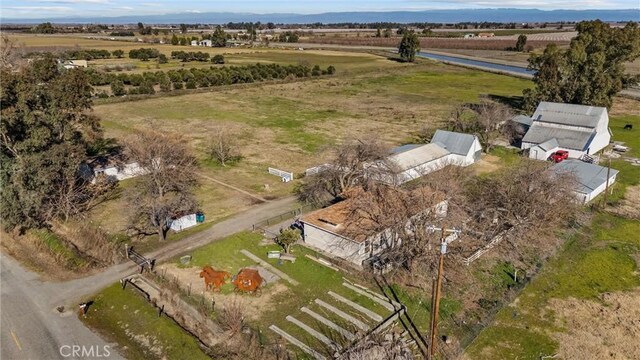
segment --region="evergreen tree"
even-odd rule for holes
[[[640,55],[640,30],[637,23],[630,22],[623,28],[612,28],[607,24],[600,21],[588,21],[577,24],[578,37],[573,39],[568,50],[562,50],[553,44],[548,45],[543,54],[530,56],[529,68],[537,72],[534,76],[535,89],[524,90],[525,106],[530,111],[541,101],[548,101],[597,106],[610,107],[614,96],[627,84],[637,82],[639,78],[624,74],[624,64],[636,60]]]
[[[403,36],[398,48],[399,55],[404,61],[411,62],[415,62],[415,55],[420,49],[420,44],[417,35],[412,31],[406,31]]]

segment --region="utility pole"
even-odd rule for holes
[[[442,228],[428,227],[427,230],[437,231],[441,232],[440,252],[439,259],[437,278],[433,280],[432,299],[430,330],[431,331],[429,355],[431,359],[435,354],[437,336],[438,317],[444,268],[444,256],[446,253],[446,249],[448,244],[458,239],[458,234],[462,231],[454,229],[447,229],[443,226]],[[447,232],[451,235],[446,236]]]
[[[608,161],[607,174],[605,189],[604,200],[603,209],[606,209],[608,199],[609,187],[610,172],[611,166],[611,160],[609,157]]]

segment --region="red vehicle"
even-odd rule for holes
[[[562,162],[562,161],[567,159],[569,155],[569,152],[564,150],[558,150],[550,155],[549,159],[554,162],[557,163]]]

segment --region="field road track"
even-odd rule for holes
[[[4,253],[0,253],[1,272],[0,277],[0,310],[1,330],[0,359],[75,359],[71,356],[65,357],[66,347],[60,355],[60,347],[64,345],[80,345],[102,347],[108,344],[97,335],[83,325],[76,315],[79,301],[126,276],[137,271],[137,267],[131,261],[109,267],[101,272],[87,277],[62,282],[44,281],[39,275],[24,268],[15,260]],[[164,247],[144,255],[159,261],[167,259],[238,232],[249,229],[253,224],[279,214],[295,209],[298,205],[296,198],[292,196],[259,204],[246,211],[222,221],[205,230],[178,241],[169,243]],[[110,359],[121,359],[112,347]],[[55,309],[62,305],[67,309],[63,314]],[[82,359],[90,359],[93,357],[82,357]]]

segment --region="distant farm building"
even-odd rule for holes
[[[145,169],[140,166],[138,162],[132,161],[127,162],[119,158],[99,158],[92,161],[88,166],[93,172],[93,176],[92,183],[95,183],[98,178],[106,178],[107,181],[115,182],[131,178],[142,175],[146,173]]]
[[[586,155],[591,155],[605,148],[610,143],[611,135],[608,125],[609,121],[607,108],[581,105],[545,102],[541,102],[531,118],[531,125],[522,139],[521,149],[528,150],[530,158],[546,160],[550,154],[558,150],[568,150],[570,158],[580,158]]]
[[[439,130],[437,130],[429,144],[419,144],[405,145],[398,148],[394,149],[393,153],[388,159],[391,164],[393,173],[393,179],[384,179],[384,182],[400,184],[419,178],[427,174],[441,169],[449,165],[463,166],[467,166],[472,164],[479,160],[482,150],[479,140],[475,135]]]
[[[468,34],[464,34],[463,38],[467,39],[470,38],[475,38],[475,34],[470,33]]]
[[[481,38],[490,38],[495,36],[495,34],[493,33],[481,32],[483,33],[479,33],[477,36]]]
[[[611,187],[616,181],[618,170],[612,169],[609,170],[605,167],[573,159],[569,159],[553,165],[551,169],[557,174],[570,174],[574,176],[576,181],[574,192],[581,203],[586,203],[594,199],[595,197],[604,192],[607,186]],[[609,172],[608,183],[607,180],[607,173]]]
[[[197,44],[200,46],[207,47],[212,47],[212,40],[206,39],[201,41]]]
[[[197,40],[192,40],[190,43],[191,46],[199,46],[199,41]]]
[[[87,68],[88,64],[87,60],[67,60],[62,62],[62,66],[66,69],[83,68]]]

